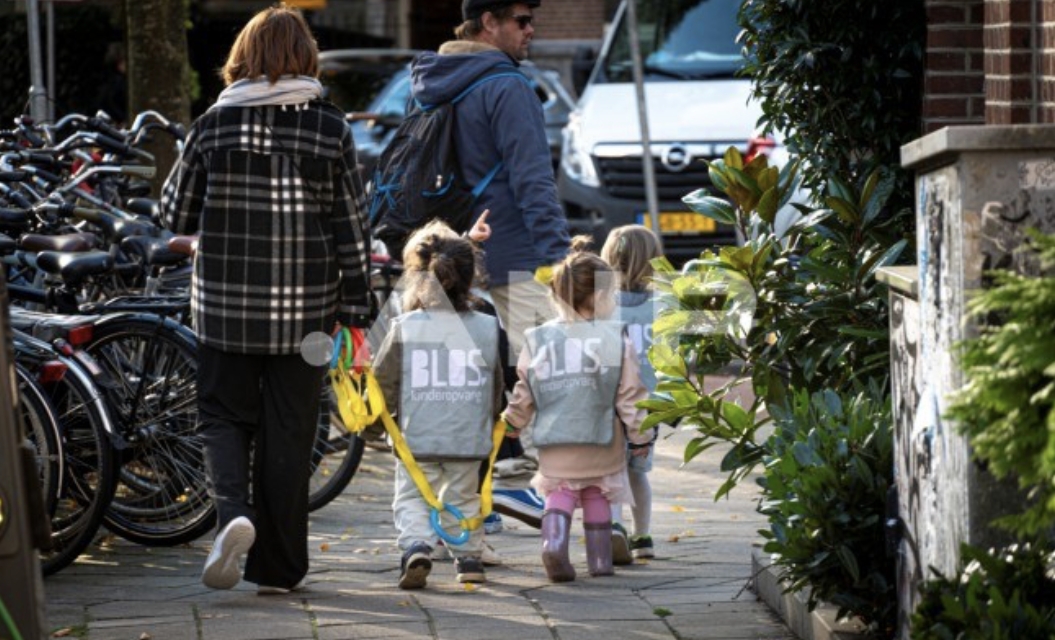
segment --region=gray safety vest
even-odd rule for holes
[[[648,357],[648,351],[653,341],[652,327],[657,310],[653,298],[650,294],[640,295],[621,295],[617,309],[617,318],[627,326],[627,333],[637,353],[640,369],[641,382],[650,393],[654,392],[657,382],[655,371]]]
[[[414,311],[397,318],[396,325],[402,345],[402,377],[399,422],[405,439],[416,460],[461,459],[486,459],[491,452],[494,409],[495,366],[499,359],[497,318],[476,312]]]
[[[624,325],[617,321],[589,321],[570,323],[550,321],[525,333],[531,359],[527,377],[536,407],[532,438],[537,447],[571,444],[609,445],[613,437],[615,402],[622,371]]]

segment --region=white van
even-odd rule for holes
[[[739,29],[735,16],[743,0],[637,0],[640,41],[643,55],[645,88],[660,207],[660,221],[666,254],[677,262],[696,257],[705,247],[736,242],[733,229],[691,212],[680,200],[685,194],[710,185],[706,162],[720,157],[731,144],[745,154],[765,153],[778,165],[787,160],[787,152],[775,139],[755,137],[761,106],[750,100],[751,80],[734,76],[743,63],[740,45],[735,42]],[[601,242],[611,228],[632,223],[649,224],[641,156],[642,149],[628,33],[626,2],[622,1],[584,90],[565,130],[558,182],[560,195],[573,232],[588,232]]]

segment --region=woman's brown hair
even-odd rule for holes
[[[642,291],[647,288],[653,273],[651,260],[661,255],[660,244],[655,234],[649,229],[641,225],[625,225],[614,229],[610,232],[601,251],[601,258],[621,275],[621,288],[626,291]]]
[[[569,317],[576,315],[592,314],[594,310],[595,293],[611,290],[614,286],[613,272],[609,265],[589,249],[593,239],[588,236],[577,236],[572,239],[571,250],[567,257],[555,267],[550,287],[555,301],[562,306],[562,315]]]
[[[274,85],[282,75],[299,75],[318,77],[318,47],[307,23],[299,10],[280,4],[257,13],[245,26],[235,40],[221,74],[225,84],[229,85],[243,79],[264,76]]]
[[[443,222],[434,221],[410,235],[404,249],[403,260],[407,278],[407,284],[403,296],[404,311],[441,307],[446,296],[455,311],[468,311],[474,301],[470,293],[476,268],[476,253],[470,241],[459,236]]]

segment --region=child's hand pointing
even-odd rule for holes
[[[486,219],[489,214],[489,209],[483,211],[467,235],[473,242],[481,243],[489,239],[491,235],[491,227],[486,223]]]

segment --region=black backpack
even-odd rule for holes
[[[425,106],[415,99],[414,105],[381,155],[373,179],[373,188],[369,214],[373,235],[383,241],[394,258],[401,259],[403,248],[410,234],[434,219],[444,220],[457,234],[468,231],[472,222],[473,205],[504,165],[500,160],[477,185],[469,189],[461,176],[453,136],[455,105],[485,82],[504,77],[517,77],[527,83],[528,79],[511,65],[499,65],[493,72],[483,75],[448,103]]]

